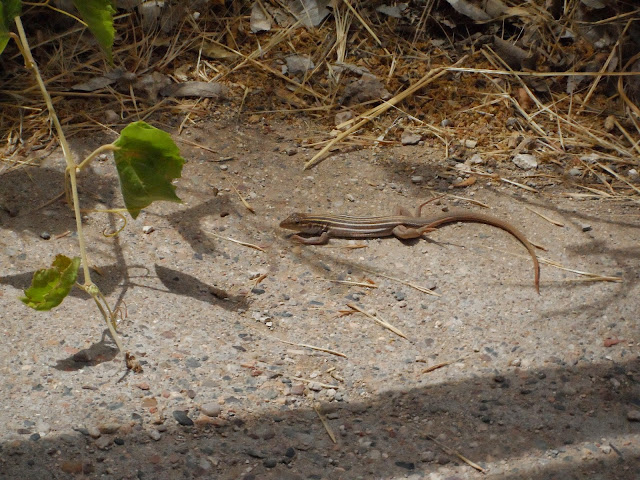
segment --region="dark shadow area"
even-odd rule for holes
[[[61,371],[74,371],[79,370],[88,366],[95,366],[105,362],[112,361],[118,355],[119,350],[111,340],[107,341],[110,337],[108,329],[105,329],[100,342],[92,344],[89,348],[83,349],[69,357],[61,360],[57,360],[56,365],[52,367]]]
[[[496,374],[396,391],[381,392],[364,401],[323,403],[320,408],[337,440],[334,445],[313,409],[282,406],[253,417],[241,412],[256,407],[241,396],[213,424],[180,427],[168,410],[165,431],[157,442],[150,438],[147,430],[154,429],[142,407],[121,422],[134,425],[130,432],[110,434],[98,443],[84,432],[42,438],[27,431],[21,433],[30,437],[6,442],[0,446],[0,479],[72,478],[63,471],[83,472],[91,478],[179,478],[306,479],[403,478],[410,474],[426,475],[446,466],[463,465],[460,459],[443,451],[429,437],[433,437],[488,470],[486,476],[466,468],[464,478],[551,480],[640,479],[640,448],[630,436],[640,434],[640,422],[628,421],[627,410],[640,407],[640,360],[627,351],[628,361],[617,364],[599,365],[581,361],[576,367],[562,363],[531,372],[514,369]],[[534,471],[528,468],[527,454],[539,460]],[[496,473],[507,460],[508,473]]]
[[[120,284],[121,286],[126,278],[137,278],[124,273],[126,269],[138,269],[149,270],[145,267],[141,266],[134,266],[126,267],[123,265],[98,266],[99,274],[94,270],[92,272],[92,280],[99,288],[102,293],[107,296],[113,293]],[[31,284],[35,270],[15,275],[0,276],[0,282],[12,286],[17,289],[22,290],[28,288]],[[87,299],[92,298],[85,291],[79,288],[73,288],[69,295],[81,299]],[[78,281],[82,283],[82,268],[80,268]],[[49,268],[51,265],[43,265],[42,268]],[[142,285],[132,285],[136,287]]]
[[[201,227],[202,219],[211,216],[224,217],[231,214],[235,215],[239,215],[234,206],[227,195],[221,195],[206,200],[194,206],[182,209],[180,211],[166,216],[166,220],[173,226],[188,243],[191,247],[195,254],[211,254],[215,253],[217,249],[215,243],[210,237]]]
[[[178,295],[186,296],[230,310],[234,310],[239,308],[246,309],[248,304],[246,297],[234,296],[226,293],[223,289],[209,285],[188,274],[157,265],[155,267],[157,277],[164,285],[168,291],[156,289],[147,285],[136,283],[135,279],[149,277],[149,270],[142,265],[128,267],[128,271],[134,270],[141,270],[146,273],[139,275],[123,274],[124,270],[116,265],[98,267],[101,273],[92,275],[92,279],[106,297],[111,294],[120,286],[125,290],[134,287],[155,290],[164,293],[172,293]],[[0,282],[21,290],[28,288],[31,284],[34,271],[20,274],[0,277]],[[70,296],[88,300],[91,296],[78,287],[71,289]]]
[[[64,195],[64,170],[45,167],[25,167],[6,172],[0,176],[0,224],[16,232],[30,232],[37,236],[46,231],[53,238],[70,230],[74,236],[76,227],[73,211],[66,203]],[[86,209],[96,208],[99,204],[111,206],[120,204],[119,184],[116,177],[98,174],[90,166],[78,176],[78,186],[81,208]],[[53,240],[42,240],[43,243],[53,243]]]
[[[156,264],[155,270],[158,277],[169,292],[178,295],[191,297],[195,299],[213,304],[229,310],[246,309],[250,303],[245,296],[233,295],[220,288],[206,284],[192,276],[175,270],[160,266]]]

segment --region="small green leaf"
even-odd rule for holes
[[[113,6],[112,0],[73,0],[73,3],[83,19],[87,24],[89,29],[97,39],[107,55],[109,62],[112,63],[112,48],[115,34],[115,30],[113,26],[113,16],[116,12]]]
[[[78,269],[81,261],[79,257],[75,257],[73,260],[63,255],[57,255],[52,264],[51,268],[36,271],[33,277],[31,287],[25,290],[25,297],[21,297],[21,301],[33,309],[40,311],[47,311],[59,305],[68,294],[75,283],[77,278]]]
[[[0,54],[2,53],[9,41],[9,33],[15,17],[21,15],[21,0],[0,0]]]
[[[141,210],[157,200],[171,201],[181,203],[175,192],[175,186],[171,183],[175,178],[180,178],[184,160],[181,156],[178,148],[168,133],[151,126],[144,122],[140,121],[127,125],[114,145],[119,148],[114,152],[114,156],[126,208],[135,220]]]

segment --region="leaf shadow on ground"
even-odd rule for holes
[[[640,361],[628,352],[628,361],[605,365],[581,361],[576,366],[562,363],[528,372],[517,369],[456,381],[445,381],[399,391],[381,391],[365,401],[323,403],[320,408],[338,442],[333,444],[315,412],[307,408],[284,406],[252,416],[242,414],[243,408],[255,408],[239,395],[241,405],[233,405],[214,425],[178,426],[167,411],[166,430],[159,441],[152,441],[146,431],[155,427],[144,422],[144,408],[131,419],[120,419],[133,428],[113,435],[103,435],[107,451],[96,449],[92,438],[81,433],[59,437],[53,434],[37,440],[12,440],[0,445],[3,461],[2,478],[65,478],[61,465],[75,465],[78,470],[97,477],[104,474],[125,478],[134,474],[158,478],[173,478],[181,471],[181,478],[306,479],[394,478],[414,474],[418,478],[450,465],[463,465],[460,459],[441,450],[428,436],[437,437],[440,441],[481,466],[491,468],[485,476],[465,466],[465,478],[549,480],[553,479],[582,480],[598,478],[628,480],[640,478],[640,453],[625,442],[625,435],[640,433],[640,423],[627,421],[628,408],[640,406],[640,385],[634,373],[640,368]],[[534,471],[526,470],[527,463],[519,460],[526,455],[543,458]],[[599,445],[601,437],[619,438],[610,445]],[[500,473],[495,470],[508,461],[509,471]]]

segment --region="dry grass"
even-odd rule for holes
[[[516,171],[501,180],[536,192],[536,181],[564,181],[564,172],[577,167],[583,176],[572,180],[590,195],[606,199],[637,201],[640,191],[632,169],[638,169],[640,149],[640,110],[635,102],[640,94],[638,55],[628,53],[635,45],[629,33],[640,20],[640,11],[618,1],[617,8],[591,12],[578,0],[562,0],[557,19],[543,6],[544,2],[506,2],[508,9],[496,20],[479,25],[452,10],[445,2],[428,1],[419,8],[412,6],[401,20],[376,12],[368,2],[334,0],[332,13],[318,28],[306,28],[287,10],[287,1],[261,2],[262,8],[273,20],[271,32],[250,33],[250,2],[234,2],[228,10],[221,1],[196,19],[180,1],[162,18],[176,23],[165,32],[160,27],[144,32],[135,13],[125,13],[115,19],[118,36],[114,51],[116,66],[141,77],[157,71],[177,82],[191,81],[222,82],[230,88],[229,102],[234,111],[255,121],[256,116],[304,115],[326,124],[326,135],[304,139],[305,146],[320,149],[307,169],[343,147],[397,144],[405,127],[422,134],[426,144],[441,145],[444,155],[469,156],[475,152],[501,165],[523,150],[535,154],[541,164],[554,167],[544,180]],[[90,35],[76,23],[56,28],[42,24],[43,14],[34,10],[25,12],[26,27],[34,37],[34,52],[62,122],[70,136],[119,128],[132,120],[151,119],[156,126],[179,131],[209,115],[211,99],[164,98],[116,84],[88,94],[71,90],[72,86],[111,71]],[[12,44],[2,55],[3,71],[0,93],[1,171],[41,161],[56,145],[41,98]],[[359,78],[358,69],[365,69],[380,80],[391,96],[386,101],[367,99],[351,104],[344,97],[347,86]],[[288,55],[308,55],[315,67],[295,76],[283,70]],[[332,137],[334,113],[349,109],[355,116]],[[120,120],[105,126],[105,110],[114,111]],[[594,47],[591,31],[611,39]],[[490,175],[481,168],[469,167],[467,175]],[[464,148],[464,138],[478,142],[473,149]]]

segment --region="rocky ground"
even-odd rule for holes
[[[483,180],[466,189],[453,191],[448,187],[457,180],[439,147],[422,145],[340,152],[309,172],[300,168],[316,151],[301,145],[315,133],[308,124],[264,123],[245,125],[222,115],[183,134],[188,140],[210,146],[216,153],[181,145],[186,164],[177,191],[185,204],[155,203],[115,238],[102,235],[121,226],[120,218],[90,211],[84,218],[96,283],[112,304],[127,312],[119,326],[122,341],[143,367],[143,373],[127,372],[90,298],[77,289],[53,312],[32,312],[17,300],[36,270],[49,265],[55,254],[77,255],[73,216],[62,200],[46,203],[64,188],[59,155],[42,167],[16,170],[0,175],[0,320],[0,426],[0,478],[219,479],[640,479],[639,243],[640,211],[636,203],[568,199],[572,186],[540,177],[529,180],[541,193]],[[412,207],[433,196],[431,192],[451,193],[490,205],[490,210],[448,196],[427,207],[431,214],[449,206],[487,212],[516,224],[534,243],[545,247],[540,256],[569,268],[622,278],[620,282],[585,281],[585,277],[543,263],[540,295],[535,294],[531,261],[523,247],[503,231],[485,225],[467,224],[442,227],[425,240],[402,242],[392,238],[366,241],[335,240],[326,246],[297,246],[277,226],[292,211],[323,211],[367,215],[387,214],[397,205]],[[80,178],[83,208],[95,209],[121,205],[113,163],[99,160]],[[360,313],[344,316],[350,303],[391,323],[407,337],[402,338]],[[98,145],[95,139],[75,139],[74,150],[86,154]],[[256,210],[250,214],[230,187],[232,183]],[[428,295],[397,279],[433,289],[439,296]],[[497,166],[506,177],[520,175],[508,165]],[[232,238],[262,247],[260,251],[225,239]],[[376,288],[338,282],[374,282]],[[554,226],[530,208],[563,224]]]

